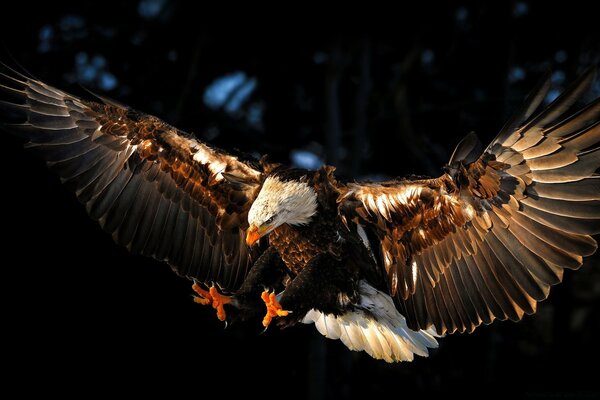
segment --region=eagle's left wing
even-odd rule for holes
[[[345,186],[339,200],[340,214],[346,224],[355,223],[364,227],[371,238],[372,248],[387,276],[389,289],[412,329],[426,329],[433,325],[439,334],[471,331],[482,323],[491,323],[495,318],[517,320],[536,311],[536,303],[548,296],[550,286],[561,282],[564,268],[577,269],[582,265],[583,257],[594,253],[598,245],[590,235],[600,233],[600,177],[596,172],[600,165],[600,101],[596,100],[574,115],[566,112],[589,86],[594,74],[589,72],[547,108],[534,113],[546,95],[549,86],[547,82],[534,94],[522,112],[513,119],[482,154],[475,136],[468,136],[455,151],[446,174],[437,179],[392,181],[381,183],[356,183]]]
[[[210,146],[154,117],[107,100],[100,103],[83,100],[37,80],[4,68],[0,73],[0,108],[3,128],[29,140],[27,146],[43,157],[67,187],[73,190],[88,212],[119,243],[132,251],[166,261],[180,274],[204,282],[217,282],[225,289],[234,290],[241,284],[254,258],[244,239],[249,209],[261,186],[265,164],[252,163]],[[5,123],[10,116],[15,116],[14,124]]]

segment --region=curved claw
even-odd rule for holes
[[[289,315],[290,311],[283,310],[281,305],[278,301],[274,292],[270,293],[266,290],[261,293],[261,298],[265,304],[267,309],[267,312],[262,322],[263,325],[266,329],[270,324],[274,317],[283,317]]]

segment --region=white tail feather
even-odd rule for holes
[[[326,337],[332,339],[339,339],[350,349],[356,351],[365,351],[374,358],[384,360],[388,362],[412,361],[415,354],[425,357],[428,357],[428,348],[434,348],[439,345],[434,337],[439,337],[433,329],[414,331],[407,326],[405,317],[398,312],[390,296],[372,287],[365,281],[361,281],[359,289],[360,295],[360,303],[355,305],[355,310],[339,316],[323,313],[313,309],[307,313],[302,322],[307,324],[314,323],[318,331]]]

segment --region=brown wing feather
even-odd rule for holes
[[[375,227],[381,239],[381,247],[383,263],[389,278],[391,294],[398,293],[403,300],[415,292],[416,275],[425,273],[431,281],[436,282],[452,259],[470,251],[471,247],[463,237],[463,233],[456,227],[462,227],[471,219],[470,214],[474,213],[473,207],[463,202],[456,185],[448,175],[438,179],[413,181],[396,181],[374,184],[350,184],[345,188],[340,200],[350,219],[358,218],[361,223]],[[424,265],[423,259],[437,260],[435,264]],[[348,208],[347,204],[353,204],[352,208]]]
[[[251,255],[244,242],[244,231],[247,227],[247,213],[262,181],[262,165],[254,165],[205,144],[152,116],[145,115],[111,102],[101,104],[80,99],[36,80],[9,71],[0,75],[1,107],[9,114],[20,117],[22,124],[4,124],[4,128],[29,140],[27,146],[39,153],[67,186],[73,190],[88,212],[120,244],[135,252],[168,262],[179,274],[203,281],[219,282],[223,287],[233,289],[241,283],[251,260]]]
[[[387,273],[391,293],[396,296],[397,304],[414,329],[424,329],[434,325],[439,333],[472,331],[482,323],[490,324],[495,318],[517,320],[536,311],[536,304],[548,296],[550,286],[561,282],[564,268],[577,269],[582,265],[583,258],[596,252],[597,243],[590,235],[600,233],[600,176],[596,174],[600,164],[600,109],[598,99],[574,114],[567,112],[592,83],[593,71],[589,71],[547,108],[535,114],[550,85],[543,83],[523,111],[510,121],[479,158],[472,162],[470,148],[456,150],[453,161],[445,175],[437,179],[394,181],[376,184],[357,183],[346,186],[340,198],[340,210],[344,219],[370,227],[380,238],[381,262]],[[473,139],[464,141],[472,145]]]

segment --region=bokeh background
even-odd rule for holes
[[[461,137],[473,130],[487,143],[546,71],[552,71],[550,101],[585,68],[600,63],[600,21],[589,2],[500,1],[488,2],[427,1],[369,12],[347,5],[333,12],[290,5],[250,12],[232,5],[219,11],[200,7],[194,2],[158,0],[106,1],[18,2],[0,12],[2,61],[22,68],[56,86],[85,96],[82,86],[159,117],[214,144],[255,154],[269,153],[273,160],[313,169],[324,162],[336,165],[341,177],[378,179],[413,174],[436,176]],[[600,323],[600,262],[597,256],[576,273],[566,272],[564,281],[539,308],[538,314],[517,324],[505,322],[479,328],[474,334],[449,336],[429,358],[392,366],[346,350],[340,342],[323,339],[312,326],[283,331],[272,329],[262,335],[260,326],[224,330],[210,309],[192,304],[189,283],[158,262],[133,255],[114,245],[40,161],[22,149],[22,143],[3,134],[2,141],[2,287],[2,389],[27,397],[32,394],[115,397],[167,393],[169,397],[202,398],[215,389],[220,397],[261,395],[291,398],[370,398],[455,393],[464,397],[493,397],[501,393],[516,398],[594,398],[600,390],[598,371]],[[596,81],[587,100],[600,95],[600,81]],[[350,7],[359,11],[359,17],[348,15]]]

